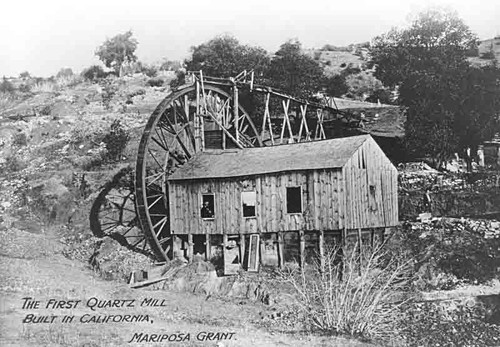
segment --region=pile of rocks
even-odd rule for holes
[[[469,231],[480,235],[486,239],[500,238],[500,221],[483,219],[459,218],[435,217],[426,221],[413,223],[411,225],[411,230],[423,230],[421,237],[425,237],[425,232],[431,232],[436,229],[445,229],[451,231]]]

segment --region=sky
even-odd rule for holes
[[[275,52],[281,44],[290,39],[298,39],[305,48],[319,48],[328,43],[339,46],[368,41],[374,37],[396,27],[408,25],[411,16],[429,7],[441,7],[453,9],[481,39],[488,39],[500,34],[500,0],[295,0],[248,0],[244,1],[230,0],[118,0],[67,0],[63,1],[53,0],[4,0],[0,5],[0,76],[18,76],[23,70],[40,77],[55,75],[62,67],[70,67],[76,72],[100,62],[93,52],[108,38],[131,29],[139,44],[136,54],[141,62],[152,63],[163,59],[178,60],[189,56],[190,48],[221,34],[232,34],[243,44],[258,45],[271,52]]]

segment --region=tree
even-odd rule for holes
[[[134,34],[130,30],[122,34],[119,34],[110,39],[108,39],[99,47],[97,49],[95,53],[104,64],[105,66],[114,70],[118,76],[124,62],[135,62],[137,58],[134,53],[139,42],[131,36]]]
[[[31,78],[31,74],[27,71],[23,71],[25,72],[21,72],[19,75],[19,78],[23,79],[27,79]]]
[[[56,78],[67,78],[73,76],[74,74],[71,68],[61,68],[57,74],[56,73]]]
[[[334,76],[326,77],[324,79],[323,84],[326,94],[333,97],[339,97],[345,94],[349,90],[348,86],[346,82],[346,78],[342,75],[332,75]]]
[[[267,75],[272,85],[282,90],[295,96],[307,98],[320,90],[324,82],[323,70],[315,60],[302,52],[300,41],[294,40],[290,40],[280,46],[280,48],[272,59]]]
[[[499,74],[495,67],[481,68],[472,68],[467,60],[467,54],[477,46],[477,38],[455,13],[436,10],[429,10],[419,14],[409,28],[401,30],[395,29],[384,35],[375,38],[371,51],[371,64],[376,67],[375,76],[386,85],[399,90],[398,102],[407,108],[407,119],[405,130],[405,141],[410,154],[419,157],[426,156],[431,158],[437,167],[456,152],[460,152],[469,147],[473,149],[481,142],[491,137],[498,128],[498,107],[500,103]]]
[[[404,82],[404,78],[416,74],[424,74],[428,73],[437,74],[449,69],[462,69],[468,66],[467,58],[467,52],[476,48],[478,43],[477,38],[457,15],[453,12],[432,9],[418,14],[410,27],[402,30],[394,29],[385,34],[375,38],[371,50],[371,65],[376,67],[375,76],[383,82],[385,86],[393,87]]]
[[[229,35],[222,35],[214,38],[207,42],[191,48],[192,52],[192,57],[185,62],[187,71],[197,71],[202,70],[204,74],[216,77],[234,77],[244,70],[254,70],[257,76],[261,75],[266,69],[269,63],[269,58],[267,53],[264,49],[240,44],[237,39]]]
[[[373,100],[375,97],[375,102],[377,102],[376,98],[377,94],[379,96],[383,95],[382,91],[386,90],[381,81],[376,78],[368,72],[363,71],[355,74],[346,75],[345,79],[348,90],[347,95],[351,98],[364,101],[369,100]],[[383,102],[388,102],[387,98],[384,98]]]

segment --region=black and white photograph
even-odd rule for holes
[[[101,1],[19,0],[0,4],[0,258],[0,347],[236,346],[417,347],[500,346],[500,0],[405,0],[213,1],[105,0]]]

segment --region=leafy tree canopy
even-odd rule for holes
[[[203,70],[203,74],[216,77],[234,77],[244,70],[254,70],[258,76],[266,70],[269,63],[269,58],[266,51],[262,48],[245,45],[241,45],[237,39],[229,35],[215,37],[215,38],[198,46],[192,47],[192,57],[185,62],[188,71],[196,71]]]
[[[468,52],[477,48],[477,38],[460,18],[453,12],[431,9],[418,14],[410,27],[405,29],[399,29],[395,28],[383,35],[376,37],[371,48],[372,59],[370,64],[376,66],[375,76],[382,81],[386,86],[393,87],[402,83],[407,76],[414,74],[434,73],[439,74],[446,70],[465,68],[468,64],[466,57]]]
[[[452,156],[454,152],[460,152],[468,147],[473,148],[483,141],[490,138],[498,129],[498,113],[500,102],[499,71],[496,67],[476,68],[471,66],[467,60],[467,53],[476,48],[477,38],[455,13],[437,10],[428,10],[418,15],[409,28],[400,30],[396,29],[374,39],[374,44],[371,50],[371,64],[377,68],[375,74],[386,86],[395,87],[399,90],[399,103],[407,108],[406,136],[405,141],[409,152],[419,157],[424,156],[431,157],[437,166]]]
[[[99,47],[97,49],[95,53],[104,64],[106,67],[114,69],[116,74],[119,74],[120,69],[125,61],[135,62],[137,58],[134,53],[139,42],[131,36],[134,34],[130,30],[122,34],[119,34],[110,39],[108,39]]]
[[[298,40],[290,40],[280,46],[280,48],[272,59],[267,75],[272,85],[282,90],[295,96],[306,98],[319,91],[324,83],[324,79],[323,70],[315,60],[302,52],[301,45]]]

